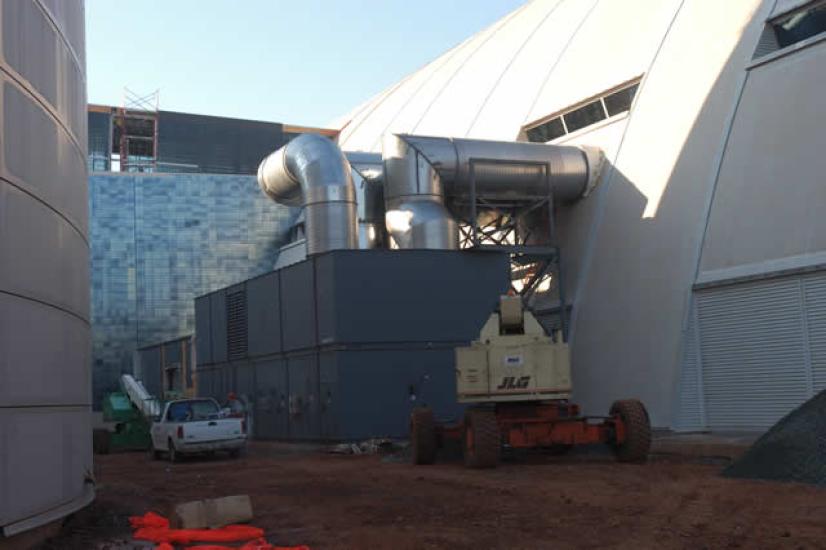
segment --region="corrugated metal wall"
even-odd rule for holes
[[[812,273],[702,289],[695,292],[697,326],[690,326],[683,362],[680,407],[677,427],[684,429],[739,430],[765,429],[819,391],[826,389],[826,272]],[[698,337],[697,354],[690,349]]]

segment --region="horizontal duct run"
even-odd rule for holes
[[[303,206],[307,241],[307,254],[311,255],[338,249],[358,249],[358,237],[356,195],[349,162],[336,143],[325,137],[315,134],[302,134],[264,159],[258,169],[258,183],[265,194],[278,203],[290,206]]]
[[[394,134],[386,134],[383,139],[384,187],[387,230],[399,248],[458,249],[457,221],[445,205],[459,199],[469,200],[472,192],[478,198],[493,200],[552,198],[556,203],[570,203],[586,195],[596,182],[603,157],[599,149],[517,142],[507,142]]]

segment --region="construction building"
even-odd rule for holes
[[[391,317],[405,323],[404,309],[428,306],[426,284],[449,274],[472,272],[473,251],[450,264],[461,243],[444,233],[419,241],[365,212],[357,214],[349,195],[335,214],[358,229],[325,235],[336,246],[318,247],[323,224],[298,207],[276,205],[263,196],[253,176],[262,158],[300,133],[330,136],[361,171],[359,208],[368,208],[371,174],[382,170],[383,143],[404,150],[405,144],[436,144],[444,150],[494,139],[510,152],[529,142],[599,149],[605,161],[576,164],[576,181],[589,183],[555,213],[557,247],[565,270],[555,271],[554,286],[567,292],[539,292],[532,304],[550,329],[566,332],[571,347],[574,397],[588,414],[604,414],[616,397],[638,397],[646,404],[654,427],[688,431],[761,430],[826,386],[826,221],[826,155],[826,4],[821,0],[634,0],[532,0],[338,119],[326,131],[161,111],[156,103],[86,108],[83,2],[4,0],[1,11],[2,151],[0,158],[0,388],[0,528],[6,537],[62,517],[93,498],[90,411],[93,400],[114,387],[118,374],[132,370],[134,350],[190,334],[207,311],[231,322],[196,332],[195,347],[214,395],[245,381],[253,394],[268,385],[254,410],[295,416],[284,432],[270,431],[267,437],[362,434],[390,418],[361,407],[421,398],[422,385],[408,388],[369,365],[380,365],[381,345],[400,355],[399,334],[422,359],[438,354],[435,367],[449,365],[449,347],[473,337],[471,322],[456,318],[455,331],[398,331],[406,325],[384,324],[369,332],[340,280],[371,265],[382,273],[423,274],[411,279],[421,300],[406,304],[390,286],[375,286],[399,306]],[[283,336],[280,350],[254,348],[275,343],[263,333],[249,339],[250,326],[276,326],[261,310],[264,325],[246,324],[239,292],[276,283],[293,285],[296,293],[268,292],[269,299],[306,299],[329,309],[294,308],[297,334]],[[287,363],[265,374],[298,372],[296,394],[268,391],[281,381],[261,378],[248,364],[266,352]],[[407,377],[419,376],[445,405],[455,396],[448,376],[436,379],[418,369],[423,363],[399,364]],[[452,278],[445,287],[492,295],[500,290],[487,256],[475,289]],[[442,311],[483,318],[469,295],[444,291],[439,295],[460,305]],[[457,223],[433,199],[427,208],[440,229]],[[348,248],[387,248],[387,243],[413,251],[368,250],[354,267]],[[301,269],[311,273],[330,286],[308,288]],[[345,401],[329,402],[322,390],[347,392]],[[350,308],[330,312],[326,293]],[[388,401],[359,398],[366,388]],[[200,331],[212,334],[206,352]],[[325,424],[325,418],[354,424]],[[282,348],[295,335],[294,349]]]
[[[120,375],[134,370],[136,350],[188,335],[194,331],[194,296],[240,280],[272,269],[299,216],[298,210],[274,205],[261,196],[254,175],[261,158],[303,132],[316,133],[334,138],[337,131],[157,110],[155,99],[123,107],[90,105],[88,109],[88,145],[91,269],[93,400],[98,404],[104,393],[116,389]],[[160,388],[160,376],[151,382]]]

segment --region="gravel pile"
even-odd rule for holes
[[[725,477],[798,482],[826,486],[826,391],[823,391],[784,417],[764,435],[754,443],[750,449],[723,471]]]

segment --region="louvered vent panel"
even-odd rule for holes
[[[696,317],[691,310],[689,323],[684,337],[680,377],[680,386],[677,418],[675,427],[676,431],[696,431],[706,428],[703,421],[699,372],[700,366],[697,351],[697,336]]]
[[[773,28],[770,24],[767,24],[762,33],[752,59],[757,59],[775,51],[779,49],[779,45],[777,39],[776,34]]]
[[[813,391],[817,392],[826,389],[826,273],[817,273],[803,279],[809,346],[812,370]]]
[[[231,360],[244,359],[247,355],[248,340],[247,337],[247,302],[246,291],[242,290],[228,295],[226,299],[227,315],[227,342],[228,358]]]
[[[766,428],[807,399],[808,393],[800,279],[794,277],[700,291],[697,296],[703,387],[707,425],[710,429]]]

